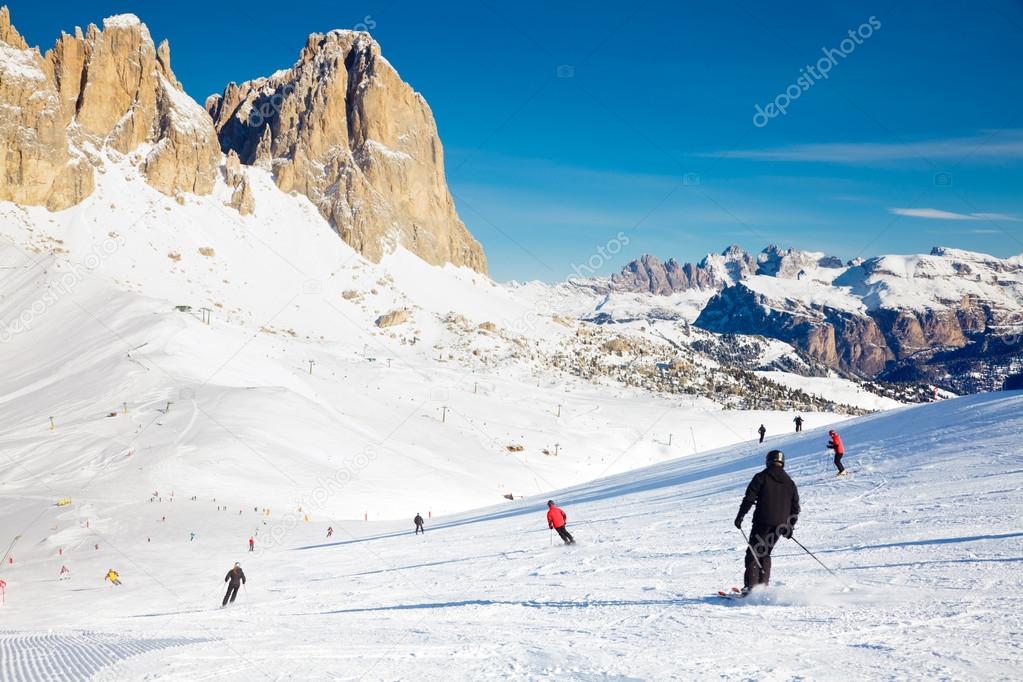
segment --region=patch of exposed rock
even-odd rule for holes
[[[393,310],[378,317],[375,321],[376,326],[380,328],[385,328],[395,326],[409,321],[410,317],[410,313],[408,309],[403,308]]]
[[[238,155],[231,149],[226,155],[225,168],[225,182],[233,189],[231,198],[227,204],[235,209],[242,215],[251,215],[255,209],[255,200],[251,186],[247,176],[242,170]]]

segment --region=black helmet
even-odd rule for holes
[[[780,450],[772,450],[767,453],[765,460],[766,465],[769,466],[776,463],[784,467],[784,453]]]
[[[554,506],[555,504],[553,500],[548,500],[547,503],[548,506]]]

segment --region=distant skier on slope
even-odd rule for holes
[[[804,420],[801,415],[797,415],[794,419],[795,426],[795,430],[797,433],[802,432],[803,428],[802,429]]]
[[[425,534],[424,521],[420,514],[418,512],[414,518],[415,530],[415,534],[417,535],[421,533]]]
[[[63,581],[64,580],[69,580],[71,576],[70,571],[66,565],[62,565],[59,574],[59,580]]]
[[[118,586],[122,584],[119,578],[119,574],[115,570],[111,568],[105,576],[105,580],[109,581],[113,585],[118,585]]]
[[[762,424],[761,424],[758,430],[759,436],[759,443],[763,443],[766,433],[766,427]]]
[[[759,585],[769,585],[771,570],[771,553],[779,537],[790,537],[800,512],[799,496],[796,485],[784,470],[784,452],[772,449],[765,458],[766,468],[753,477],[747,489],[734,522],[735,527],[741,529],[743,517],[756,504],[745,557],[744,594]]]
[[[844,445],[838,433],[833,430],[829,430],[829,441],[826,446],[829,449],[834,451],[834,463],[838,471],[837,476],[845,476],[847,473],[841,461],[845,453]]]
[[[328,527],[326,537],[329,538],[333,535],[333,531],[334,532],[332,527]]]
[[[244,573],[240,566],[240,562],[235,562],[234,566],[229,570],[225,577],[224,582],[229,583],[222,603],[222,607],[227,605],[229,601],[233,603],[237,595],[240,584],[246,584],[246,578]]]
[[[250,537],[249,540],[249,552],[254,552],[254,537]]]
[[[568,532],[566,527],[567,521],[567,514],[560,508],[556,506],[553,500],[547,501],[548,509],[547,518],[549,527],[557,532],[566,545],[575,543],[573,536]]]
[[[190,535],[190,542],[195,540],[196,536],[195,532],[191,532]]]

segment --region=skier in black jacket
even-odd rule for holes
[[[415,534],[418,535],[421,531],[425,536],[424,520],[418,512],[413,520],[415,525]]]
[[[740,529],[745,515],[756,504],[745,559],[744,594],[758,585],[769,583],[771,570],[771,553],[779,537],[790,537],[800,512],[799,497],[796,485],[784,470],[784,452],[772,449],[766,456],[766,468],[753,477],[747,489],[734,522],[735,526]]]
[[[229,570],[225,577],[224,581],[229,583],[227,591],[222,602],[222,606],[226,606],[229,601],[233,603],[237,595],[240,584],[243,584],[247,581],[245,575],[240,566],[240,563],[236,562],[233,568]]]

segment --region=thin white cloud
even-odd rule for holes
[[[888,208],[892,214],[909,217],[928,219],[959,221],[1006,221],[1019,222],[1023,220],[1018,217],[1005,214],[980,212],[976,213],[961,213],[931,208]]]
[[[1023,159],[1023,129],[1006,129],[983,131],[973,136],[900,143],[833,143],[805,144],[756,150],[735,150],[715,152],[704,155],[719,158],[730,158],[769,161],[784,161],[864,164],[882,162],[949,159],[957,162],[966,159]]]
[[[1023,221],[1023,218],[1007,214],[997,213],[987,213],[983,212],[981,213],[976,213],[972,214],[980,220],[1002,221],[1019,222]]]

